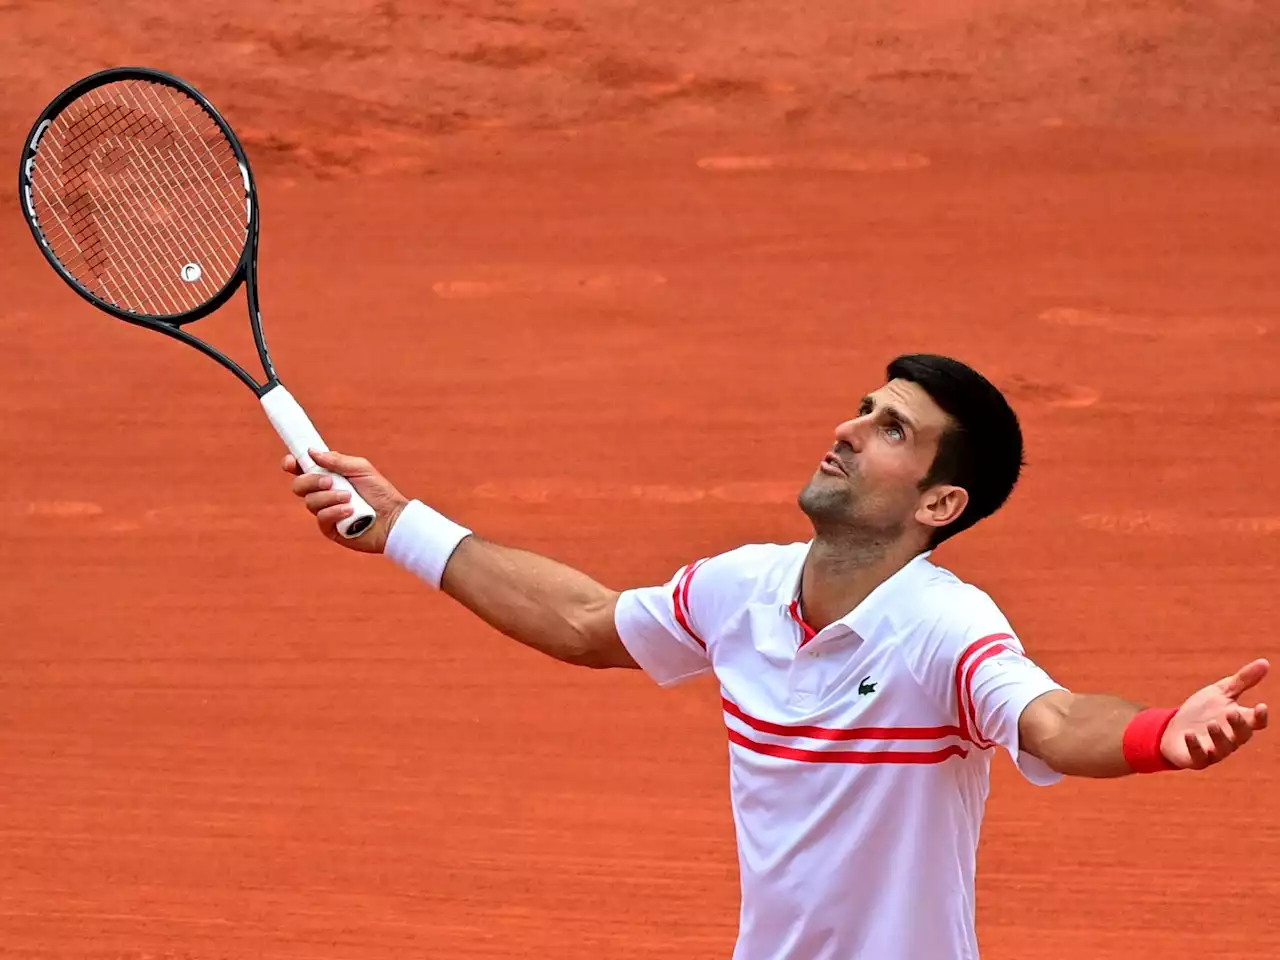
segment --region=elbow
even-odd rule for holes
[[[562,648],[561,660],[572,665],[597,670],[632,667],[634,663],[622,643],[614,623],[614,612],[617,594],[608,592],[583,604],[569,621],[566,638]]]
[[[597,670],[611,669],[632,665],[619,640],[615,640],[615,644],[608,644],[607,639],[594,632],[575,630],[563,649],[561,660],[572,665]]]
[[[575,666],[598,670],[617,668],[621,665],[603,651],[589,645],[574,645],[576,646],[561,659],[565,662]]]
[[[1063,696],[1057,691],[1040,697],[1027,706],[1018,721],[1019,750],[1037,758],[1058,773],[1068,773],[1063,767],[1067,762],[1062,753],[1064,727],[1070,702],[1069,695]]]

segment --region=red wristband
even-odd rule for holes
[[[1151,773],[1176,769],[1161,752],[1161,741],[1168,726],[1178,710],[1153,708],[1140,711],[1126,727],[1123,737],[1123,751],[1125,759],[1135,773]]]

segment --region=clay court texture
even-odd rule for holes
[[[938,551],[937,560],[996,596],[1034,656],[1064,684],[1169,705],[1257,655],[1275,657],[1280,563],[1280,297],[1278,12],[1267,2],[676,2],[210,2],[196,6],[122,1],[0,5],[0,128],[16,165],[22,137],[49,98],[78,77],[111,64],[170,69],[203,90],[243,136],[260,183],[264,325],[281,375],[334,447],[370,457],[405,490],[494,539],[554,555],[617,587],[662,582],[682,563],[747,542],[808,538],[794,498],[843,419],[896,353],[923,350],[965,358],[1006,389],[1024,421],[1030,467],[1006,510]],[[197,352],[97,313],[60,282],[35,249],[11,189],[0,195],[0,433],[7,456],[0,488],[0,956],[30,960],[388,960],[407,957],[715,960],[731,953],[739,908],[724,726],[713,681],[661,692],[642,674],[574,670],[522,649],[387,563],[325,544],[279,472],[280,444],[250,392]],[[999,757],[979,857],[979,937],[990,960],[1191,960],[1280,956],[1280,760],[1270,734],[1213,772],[1031,787]],[[241,299],[195,331],[253,360]]]

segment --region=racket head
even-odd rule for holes
[[[63,90],[38,117],[25,141],[19,171],[20,205],[38,246],[59,275],[80,295],[106,313],[145,326],[179,327],[212,313],[236,291],[257,255],[257,197],[248,157],[227,122],[201,93],[180,78],[146,67],[116,67],[87,76]]]

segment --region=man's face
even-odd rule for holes
[[[919,485],[929,471],[950,418],[920,386],[908,381],[895,379],[862,400],[857,416],[836,426],[835,443],[799,496],[799,505],[812,521],[816,532],[853,532],[869,534],[878,539],[896,540],[913,520],[929,523],[931,518],[955,519],[946,512],[956,506],[934,503],[937,497],[957,488],[937,487],[922,492]],[[968,502],[962,490],[957,495]]]

